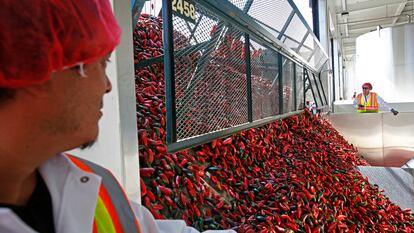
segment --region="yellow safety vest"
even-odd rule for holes
[[[377,113],[378,111],[378,107],[377,94],[373,92],[370,92],[369,97],[366,102],[364,96],[362,93],[358,94],[357,99],[356,97],[356,102],[358,106],[357,112],[362,113]],[[363,105],[363,107],[359,107],[359,105]]]

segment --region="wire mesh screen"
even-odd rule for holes
[[[198,5],[196,14],[198,23],[190,24],[177,16],[173,15],[174,35],[174,50],[175,72],[177,136],[178,140],[216,131],[242,124],[248,122],[247,114],[246,67],[244,49],[244,37],[242,32],[230,24],[220,20],[214,13]],[[188,39],[193,35],[193,41]]]
[[[297,106],[297,110],[304,109],[305,105],[304,100],[304,80],[303,67],[298,65],[296,65],[296,90]]]
[[[282,32],[281,40],[287,47],[296,51],[298,47],[304,48],[298,52],[306,61],[309,57],[309,64],[317,70],[319,70],[327,58],[321,47],[316,41],[317,40],[312,31],[307,25],[307,22],[302,20],[299,16],[301,13],[297,9],[293,2],[294,1],[278,0],[274,0],[270,1],[266,0],[256,0],[252,1],[246,0],[245,1],[239,0],[229,0],[232,4],[243,10],[257,22],[277,38]],[[309,32],[304,45],[302,45],[302,41],[307,32]],[[310,57],[310,54],[315,52],[319,55],[315,57]],[[293,18],[288,17],[293,13]],[[282,30],[286,27],[286,31]]]
[[[323,57],[325,56],[321,50],[316,50],[314,56],[315,60],[314,61],[315,66],[321,67],[328,61]]]
[[[248,14],[255,19],[265,24],[279,32],[281,31],[287,20],[290,14],[293,10],[292,8],[286,0],[275,0],[271,1],[265,0],[254,0],[250,8],[249,9]],[[275,35],[276,37],[279,35]]]
[[[293,111],[294,111],[293,81],[294,81],[294,63],[290,60],[289,60],[285,58],[282,59],[283,63],[283,113],[287,113]]]
[[[306,93],[306,101],[309,101],[311,103],[316,103],[311,90],[309,89]],[[306,106],[306,103],[305,104]]]
[[[246,0],[229,0],[229,2],[230,2],[237,7],[242,10],[246,7]]]
[[[325,94],[326,100],[328,103],[326,104],[329,104],[330,98],[328,94],[329,92],[329,77],[330,79],[329,70],[329,63],[325,63],[320,74],[321,76],[321,81],[323,86],[323,90]]]
[[[288,47],[293,50],[296,51],[299,46],[300,45],[296,42],[298,41],[293,40],[289,37],[284,37],[283,39],[283,43]]]
[[[278,79],[278,53],[271,50],[252,40],[251,41],[251,46],[250,50],[251,58],[252,91],[253,107],[253,120],[256,120],[279,114],[279,102]]]
[[[295,47],[298,47],[302,40],[308,30],[307,29],[298,16],[295,14],[286,31],[285,34],[286,35],[296,40],[297,46]]]
[[[301,48],[300,53],[303,57],[304,58],[312,65],[316,64],[315,63],[315,54],[316,52],[315,47],[315,43],[312,38],[313,37],[308,36],[306,40],[305,41],[304,46]]]
[[[318,79],[317,81],[318,77],[310,72],[309,71],[309,76],[311,81],[313,90],[315,94],[315,98],[317,99],[318,107],[325,105],[325,103],[321,89],[321,87],[319,82]]]
[[[306,97],[306,101],[309,101],[309,104],[314,103],[315,103],[319,106],[321,106],[320,98],[319,97],[317,91],[315,82],[312,76],[312,73],[308,70],[306,70],[305,72],[304,70],[305,87],[305,91],[306,91],[305,95]],[[305,104],[306,106],[306,103]]]

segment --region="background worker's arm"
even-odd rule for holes
[[[355,98],[353,101],[353,106],[356,110],[358,107],[356,100]]]
[[[363,107],[363,105],[358,105],[356,101],[356,99],[354,99],[353,102],[353,106],[356,110],[358,107]]]
[[[399,114],[398,113],[398,111],[390,107],[387,102],[382,99],[378,94],[377,97],[377,101],[379,106],[386,109],[391,112],[395,115]]]

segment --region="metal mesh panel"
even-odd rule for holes
[[[253,112],[253,120],[256,120],[279,114],[279,101],[278,82],[277,78],[278,74],[278,54],[257,43],[253,40],[251,40],[252,47],[251,48],[251,62],[252,84]]]
[[[319,107],[323,106],[325,101],[324,102],[322,91],[321,93],[321,88],[320,83],[315,79],[317,79],[316,74],[314,77],[312,73],[309,73],[310,79],[312,83],[312,87],[315,94],[315,98],[317,99],[318,107]]]
[[[293,81],[294,81],[294,71],[293,66],[294,66],[293,62],[285,58],[283,58],[283,112],[286,113],[293,111],[294,111]]]
[[[311,36],[308,36],[305,41],[304,45],[299,51],[300,55],[306,60],[308,61],[313,55],[314,51],[314,41],[313,41]]]
[[[304,43],[304,45],[308,47],[309,49],[313,50],[315,47],[314,41],[312,36],[308,36]]]
[[[230,0],[228,1],[237,7],[242,10],[244,9],[246,2],[246,0]]]
[[[327,104],[329,104],[329,76],[329,64],[327,61],[323,67],[321,73],[321,79],[325,94],[326,97],[328,102]]]
[[[294,41],[286,37],[285,36],[283,40],[282,38],[283,43],[287,46],[295,51],[296,51],[297,47],[298,49],[299,43],[296,41]]]
[[[314,61],[315,61],[314,63],[315,67],[320,67],[325,64],[323,63],[328,60],[326,60],[325,61],[324,56],[321,50],[320,49],[316,50],[316,51],[314,55]]]
[[[309,77],[309,78],[306,83],[306,87],[309,87],[309,89],[306,94],[306,100],[311,102],[317,103],[319,107],[323,105],[323,102],[322,102],[319,94],[318,91],[315,80],[312,74],[313,73],[308,70],[307,69],[308,76],[304,75],[307,77]],[[313,95],[312,93],[313,90]],[[321,94],[322,96],[322,93]]]
[[[188,22],[178,17],[175,18],[177,19],[173,21],[173,26],[176,31],[178,31],[180,36],[182,36],[183,37],[178,37],[177,39],[185,39],[185,43],[184,41],[183,44],[186,43],[187,43],[188,38],[190,38],[191,32],[190,33],[191,28],[190,23],[186,23]],[[175,40],[174,40],[174,46],[180,46],[178,45],[182,42],[180,41],[175,42]]]
[[[197,20],[200,20],[197,28],[188,34],[184,31],[189,27],[185,22],[177,16],[173,16],[174,26],[174,51],[176,91],[176,104],[177,136],[178,140],[208,133],[242,124],[247,122],[247,100],[244,49],[244,39],[242,32],[225,22],[219,20],[216,15],[200,6],[197,6]],[[192,33],[199,44],[191,43],[187,40]]]
[[[295,11],[294,7],[291,6],[289,1],[283,0],[274,0],[270,1],[266,0],[252,0],[251,2],[248,0],[228,0],[235,6],[242,10],[248,9],[247,14],[250,16],[276,37],[278,37],[285,25],[287,27],[281,39],[281,40],[287,47],[297,51],[297,49],[300,45],[306,33],[308,32],[313,33],[306,27],[307,22],[303,22],[299,16],[300,12]],[[301,51],[298,53],[306,60],[309,58],[309,64],[317,70],[322,66],[327,57],[322,53],[322,49],[319,45],[315,43],[316,38],[311,33],[305,41]],[[289,15],[294,12],[295,14],[288,24]],[[317,57],[309,56],[317,50],[318,55]],[[249,6],[249,3],[253,3],[248,7],[245,5]]]
[[[285,34],[291,37],[300,42],[308,30],[297,15],[295,14],[286,31]]]
[[[248,13],[249,15],[258,20],[278,31],[280,31],[283,27],[293,9],[292,8],[287,1],[283,0],[274,0],[270,1],[266,0],[255,0],[252,5]],[[275,33],[273,31],[269,30],[271,33]]]
[[[302,109],[305,107],[304,98],[304,89],[303,82],[304,80],[303,67],[302,67],[298,65],[296,67],[296,87],[297,105],[297,109]]]
[[[309,101],[310,103],[315,102],[315,101],[312,94],[311,90],[309,89],[306,93],[306,101]]]

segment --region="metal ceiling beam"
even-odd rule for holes
[[[336,24],[338,25],[346,25],[357,24],[373,22],[383,21],[387,20],[391,20],[395,18],[403,17],[407,17],[410,15],[405,15],[405,14],[403,15],[391,16],[385,17],[381,17],[369,19],[359,20],[349,21],[345,23],[346,22],[340,22]]]
[[[397,15],[401,15],[401,14],[405,7],[407,3],[407,0],[405,0],[405,2],[401,4],[400,5],[397,9],[396,13],[394,14]],[[392,25],[395,25],[399,18],[394,18],[396,19],[393,19]]]
[[[355,42],[353,43],[344,43],[343,46],[346,47],[355,47]]]
[[[348,17],[349,15],[347,5],[347,0],[341,0],[342,10],[342,12],[344,15],[341,14],[341,18],[342,16],[344,21],[346,23],[348,23]],[[348,36],[349,35],[349,31],[348,24],[345,24],[344,26],[345,36]]]
[[[354,12],[358,11],[369,10],[375,8],[385,7],[395,5],[401,4],[407,1],[405,0],[370,0],[372,1],[357,2],[359,3],[352,4],[348,4],[347,7],[348,12]]]
[[[387,20],[389,21],[380,21],[367,23],[361,24],[349,25],[349,31],[351,31],[355,33],[358,32],[362,32],[363,33],[367,31],[375,30],[379,25],[383,28],[387,27],[388,26],[392,26],[393,24],[392,20]]]

